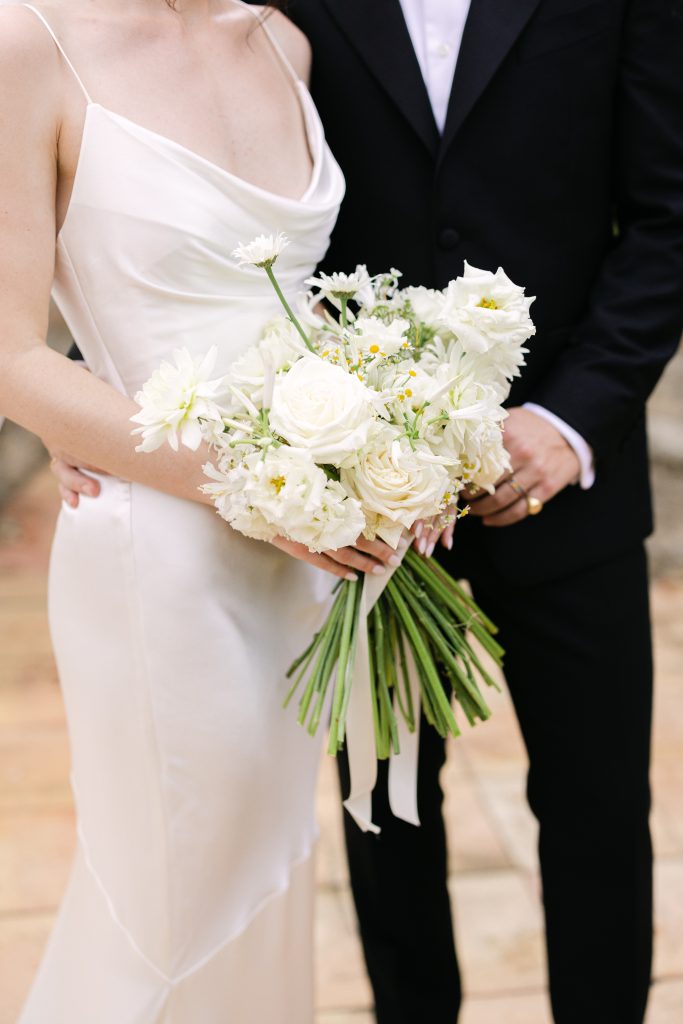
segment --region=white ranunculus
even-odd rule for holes
[[[421,445],[415,450],[396,428],[386,427],[359,458],[356,464],[341,471],[341,482],[347,492],[359,500],[370,524],[375,523],[375,532],[388,543],[394,544],[397,538],[396,526],[410,528],[417,519],[433,516],[441,509],[449,483],[449,475],[444,465],[433,456],[426,445]]]
[[[251,477],[250,460],[260,461],[261,452],[255,452],[240,459],[231,454],[221,459],[217,467],[210,463],[204,466],[204,473],[212,482],[205,485],[200,489],[211,497],[220,516],[239,532],[254,539],[266,541],[272,541],[278,534],[278,529],[266,520],[262,513],[251,503],[250,488]]]
[[[268,540],[280,535],[307,546],[312,551],[330,550],[354,544],[364,528],[365,520],[358,502],[348,497],[338,482],[328,480],[326,474],[313,460],[308,452],[283,446],[269,448],[265,453],[253,451],[236,462],[234,456],[224,459],[219,468],[205,467],[205,471],[215,482],[204,486],[204,491],[211,495],[220,514],[236,529],[248,536]]]
[[[529,311],[533,298],[524,296],[524,290],[514,284],[500,267],[495,274],[477,269],[466,263],[463,276],[451,282],[447,288],[439,326],[456,335],[467,352],[488,352],[496,345],[520,345],[534,334],[535,330]]]
[[[409,287],[402,289],[398,295],[401,301],[407,299],[410,303],[417,320],[429,326],[436,326],[441,320],[445,302],[444,292],[426,288],[427,287]]]
[[[232,255],[238,261],[240,266],[251,265],[261,268],[272,265],[283,251],[289,244],[287,237],[281,232],[275,235],[260,235],[249,243],[245,244],[239,244],[233,251]]]
[[[510,456],[504,446],[504,436],[499,423],[491,421],[484,421],[465,438],[465,450],[463,458],[463,478],[469,483],[493,493],[497,482],[501,476],[511,470]]]
[[[409,344],[405,335],[410,327],[409,321],[402,319],[396,319],[389,323],[383,321],[376,317],[358,317],[353,324],[354,333],[354,341],[360,351],[365,355],[380,357],[390,356],[408,348]]]
[[[205,357],[199,358],[193,357],[186,348],[174,351],[174,364],[164,361],[134,398],[141,410],[130,419],[141,425],[132,432],[142,437],[142,443],[135,449],[139,452],[151,452],[162,446],[166,440],[176,452],[180,443],[193,450],[197,450],[202,440],[212,437],[222,430],[222,411],[217,401],[225,395],[224,378],[211,380],[217,356],[217,350],[214,346]]]
[[[291,366],[303,354],[307,352],[298,333],[289,320],[283,318],[279,318],[268,324],[260,341],[249,347],[231,366],[225,381],[237,388],[257,405],[262,405],[264,397],[264,388],[269,378],[274,379],[276,373]]]
[[[300,359],[288,373],[279,375],[276,381],[270,415],[270,423],[273,430],[293,446],[307,450],[316,462],[339,467],[366,444],[375,422],[374,395],[358,378],[314,355],[309,355]]]

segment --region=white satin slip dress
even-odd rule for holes
[[[50,624],[69,726],[79,842],[68,889],[19,1024],[310,1024],[312,1020],[312,849],[316,835],[314,796],[320,748],[282,707],[286,668],[318,626],[331,578],[264,543],[249,540],[228,527],[211,509],[142,486],[102,477],[102,496],[61,510],[52,555],[49,592]],[[261,233],[285,231],[293,241],[277,262],[278,278],[291,298],[324,256],[344,189],[343,176],[328,148],[311,96],[278,50],[301,98],[314,165],[310,185],[300,200],[288,199],[250,184],[179,144],[93,102],[43,15],[36,9],[86,96],[87,109],[73,196],[58,239],[54,297],[91,371],[130,397],[178,345],[200,355],[218,345],[218,375],[258,337],[261,326],[281,309],[262,270],[237,266],[231,250]]]

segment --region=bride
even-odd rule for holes
[[[304,83],[310,59],[306,41],[282,14],[228,0],[74,0],[55,0],[48,6],[10,5],[0,14],[0,412],[38,434],[52,451],[69,453],[75,463],[101,466],[100,499],[61,511],[53,550],[49,595],[51,627],[69,723],[79,843],[69,887],[20,1024],[305,1024],[313,1019],[311,987],[311,851],[315,838],[313,803],[319,747],[281,708],[285,668],[314,630],[334,576],[383,571],[393,552],[378,542],[316,556],[285,540],[260,544],[235,533],[206,506],[198,489],[206,452],[135,456],[130,423],[136,390],[178,345],[200,354],[216,344],[224,371],[278,309],[264,274],[231,259],[233,247],[263,232],[285,231],[294,241],[278,262],[279,278],[293,296],[325,253],[345,186]],[[50,289],[91,371],[87,372],[45,346]]]

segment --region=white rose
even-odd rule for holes
[[[535,330],[529,311],[533,298],[525,297],[523,289],[515,285],[500,267],[495,274],[475,268],[466,263],[463,276],[449,283],[439,325],[457,336],[466,351],[486,353],[495,345],[520,345],[534,334]]]
[[[394,543],[397,525],[409,529],[417,519],[430,517],[440,511],[449,481],[449,475],[444,466],[432,456],[426,446],[414,450],[397,429],[387,427],[359,458],[357,464],[341,471],[341,481],[346,491],[360,501],[364,511],[370,520],[373,516],[380,517],[375,532],[389,543]]]
[[[375,422],[373,393],[366,388],[357,377],[313,355],[301,358],[287,374],[281,374],[276,381],[270,415],[270,423],[273,430],[293,446],[307,450],[315,462],[339,467],[365,445]]]

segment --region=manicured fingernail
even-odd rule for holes
[[[415,527],[415,536],[419,539],[423,531],[423,524],[419,521]]]
[[[384,566],[377,564],[372,570],[372,574],[377,575],[383,575],[387,572]]]
[[[431,557],[433,553],[435,545],[433,541],[432,543],[430,543],[426,553],[427,557]]]
[[[452,536],[447,539],[447,548],[449,551],[452,550],[453,546],[453,540]]]
[[[427,543],[425,538],[421,538],[418,544],[418,550],[421,554],[425,554]]]
[[[351,582],[355,582],[358,580],[358,576],[354,573],[348,573],[345,578],[347,581]]]
[[[95,485],[87,485],[84,489],[85,494],[91,497],[95,497],[97,492]]]
[[[393,567],[399,567],[402,561],[400,557],[394,554],[390,556],[388,560],[388,564]]]

